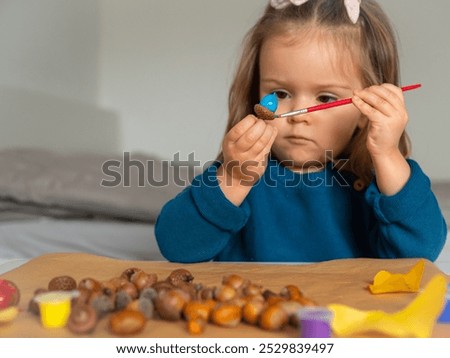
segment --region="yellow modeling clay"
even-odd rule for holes
[[[395,292],[418,292],[419,290],[425,264],[425,262],[422,258],[408,273],[404,274],[394,274],[387,271],[381,271],[376,274],[374,278],[373,284],[369,285],[369,290],[374,294],[386,293]]]
[[[447,286],[445,275],[438,274],[432,278],[425,288],[407,307],[400,311],[390,314],[380,310],[368,311],[363,311],[339,304],[331,304],[327,307],[335,314],[331,324],[333,332],[338,336],[350,336],[360,334],[366,332],[378,332],[389,336],[398,337],[406,337],[425,338],[430,337],[435,323],[444,306]]]

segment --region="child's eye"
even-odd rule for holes
[[[277,97],[279,99],[285,99],[289,97],[289,94],[287,92],[280,90],[278,90],[273,92]]]
[[[337,97],[330,95],[322,95],[318,97],[318,101],[322,103],[329,103],[333,102],[337,100]]]

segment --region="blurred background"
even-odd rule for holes
[[[243,36],[260,15],[267,0],[174,0],[170,1],[144,0],[0,0],[0,149],[19,147],[39,147],[64,151],[82,150],[105,153],[142,152],[169,159],[179,152],[182,159],[195,152],[195,159],[204,163],[215,158],[219,150],[227,119],[227,95]],[[398,33],[402,68],[402,84],[423,83],[423,89],[406,94],[410,118],[408,130],[413,142],[413,156],[434,181],[450,180],[449,145],[450,123],[448,94],[450,83],[450,24],[448,20],[450,2],[443,0],[424,1],[414,0],[379,0],[393,21]]]

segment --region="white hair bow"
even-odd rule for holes
[[[352,23],[356,23],[359,17],[361,0],[344,0],[345,8],[346,6],[347,13]],[[271,0],[270,3],[273,8],[277,9],[281,9],[285,8],[291,4],[299,6],[307,2],[309,0]]]

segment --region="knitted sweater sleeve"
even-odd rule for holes
[[[208,168],[205,172],[194,179],[191,185],[170,201],[164,205],[155,225],[155,234],[158,245],[163,256],[170,261],[177,262],[196,262],[209,261],[222,251],[234,235],[244,227],[248,219],[250,212],[249,206],[245,201],[240,207],[234,206],[224,195],[219,186],[216,175],[218,163]]]
[[[375,182],[371,183],[365,194],[366,201],[373,209],[376,221],[370,232],[370,244],[376,257],[385,258],[421,257],[433,261],[437,259],[445,243],[447,231],[447,227],[435,196],[432,191],[429,178],[425,175],[418,164],[412,160],[408,160],[411,170],[411,175],[408,181],[401,191],[392,196],[386,196],[379,192]]]

